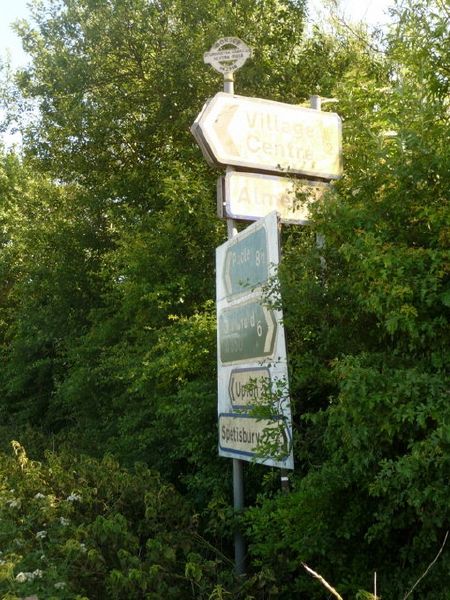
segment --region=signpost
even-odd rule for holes
[[[233,38],[231,42],[229,38],[221,38],[214,44],[209,53],[204,54],[204,60],[206,64],[211,64],[216,71],[223,73],[224,79],[224,93],[234,94],[234,72],[244,64],[246,57],[236,57],[229,54],[230,48],[236,50],[238,45],[242,51],[244,45],[250,56],[252,51],[238,38]],[[236,514],[244,508],[244,491],[243,462],[237,458],[233,458],[233,497],[234,509]],[[239,575],[243,575],[245,571],[245,542],[242,534],[240,530],[236,529],[234,533],[235,559],[235,572]],[[227,224],[228,238],[232,239],[237,232],[233,220],[227,218]],[[225,56],[217,56],[217,52],[220,52],[224,50],[228,51]]]
[[[192,132],[209,163],[218,166],[234,166],[242,169],[318,177],[328,179],[336,179],[342,174],[341,147],[341,120],[336,114],[268,100],[239,96],[220,92],[207,102],[191,128]]]
[[[275,210],[280,214],[281,223],[294,224],[307,224],[309,220],[309,204],[319,199],[329,187],[327,183],[265,174],[233,171],[219,178],[217,187],[218,209],[218,216],[239,220],[255,221]]]
[[[254,460],[285,469],[293,469],[291,418],[289,401],[286,351],[281,311],[265,305],[261,288],[273,274],[279,260],[278,213],[284,223],[308,223],[308,204],[324,194],[328,183],[307,180],[313,178],[329,181],[340,177],[342,170],[341,143],[341,120],[336,113],[320,112],[320,99],[316,96],[312,109],[268,100],[234,95],[234,73],[253,53],[240,38],[228,37],[219,39],[204,56],[204,61],[224,76],[224,92],[218,93],[206,103],[191,129],[209,165],[226,167],[227,173],[218,182],[218,214],[227,219],[228,241],[216,250],[219,454],[233,459],[234,508],[237,513],[244,508],[243,460]],[[245,545],[241,532],[235,531],[235,569],[237,574],[243,574],[245,569]],[[234,220],[259,220],[238,235]],[[259,419],[253,411],[255,407],[268,402],[270,411]],[[263,447],[276,452],[259,452],[258,447],[268,437],[272,443]],[[286,471],[282,471],[282,489],[287,487]]]

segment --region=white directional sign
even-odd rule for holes
[[[221,73],[231,73],[242,67],[248,58],[252,56],[252,51],[243,41],[236,37],[226,37],[217,40],[211,48],[209,52],[204,53],[204,62],[211,65],[217,71]]]
[[[270,370],[266,367],[254,367],[250,368],[241,368],[233,369],[230,374],[228,391],[230,400],[233,407],[240,408],[250,406],[263,399],[265,392],[271,387]]]
[[[309,205],[319,199],[330,186],[326,183],[269,175],[233,171],[218,179],[218,216],[239,220],[249,220],[253,221],[263,217],[275,210],[279,213],[281,222],[293,224],[306,224],[309,220]]]
[[[275,436],[276,441],[281,453],[289,454],[292,441],[290,437],[290,430],[282,425],[282,421],[278,419],[269,420],[265,419],[258,419],[249,415],[231,413],[233,414],[219,414],[219,449],[224,453],[229,452],[240,457],[249,460],[253,460],[255,453],[255,449],[259,444],[263,444],[268,433]],[[283,468],[288,468],[286,464],[282,464]]]
[[[326,179],[336,179],[342,174],[341,145],[341,120],[337,114],[325,112],[288,104],[255,98],[244,97],[220,92],[208,101],[190,129],[200,146],[207,161],[213,165],[227,165],[263,171],[320,177]]]
[[[216,250],[218,381],[219,445],[219,455],[261,462],[267,465],[293,469],[291,418],[288,391],[287,363],[282,312],[264,303],[262,287],[275,274],[279,259],[278,215],[273,212],[247,228]],[[256,418],[252,413],[252,407],[270,404],[271,399],[276,400],[277,412],[273,418]],[[276,439],[277,455],[259,456],[258,445],[266,440],[269,429],[271,440]]]

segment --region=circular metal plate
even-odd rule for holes
[[[204,53],[204,62],[211,65],[217,71],[221,73],[232,73],[243,66],[247,59],[252,56],[252,51],[243,41],[236,37],[225,37],[216,41],[209,52]]]

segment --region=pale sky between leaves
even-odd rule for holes
[[[29,19],[30,15],[28,5],[29,0],[0,0],[0,61],[4,61],[8,56],[13,68],[23,67],[27,64],[28,58],[22,48],[20,39],[11,28],[12,23],[21,19]],[[389,22],[389,17],[387,11],[388,7],[392,5],[395,0],[338,0],[339,8],[339,13],[348,23],[361,21],[365,22],[370,26],[383,26]],[[318,0],[309,0],[310,20],[314,22],[327,14],[326,1]],[[0,138],[7,147],[21,142],[21,136],[17,133],[12,135],[7,133]]]
[[[27,61],[26,54],[22,51],[21,43],[18,37],[11,29],[11,23],[18,19],[29,18],[28,0],[0,0],[0,58],[4,59],[7,51],[9,52],[13,67],[17,67],[25,65]],[[340,0],[339,4],[341,12],[348,21],[364,21],[371,25],[382,25],[388,22],[387,8],[393,4],[393,0]],[[325,13],[324,3],[320,0],[310,0],[311,15]]]

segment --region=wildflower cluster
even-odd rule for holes
[[[159,476],[140,466],[135,472],[124,471],[109,457],[100,462],[91,459],[78,459],[76,468],[66,469],[65,460],[74,462],[74,458],[49,454],[45,464],[36,463],[28,459],[23,448],[17,445],[15,459],[0,453],[0,472],[5,474],[4,482],[0,480],[0,521],[3,526],[4,547],[0,556],[0,598],[31,597],[65,600],[87,597],[137,598],[149,593],[156,598],[169,598],[191,597],[191,579],[198,586],[207,570],[215,571],[215,561],[205,562],[198,551],[193,553],[192,521],[183,500],[172,487],[161,482]]]
[[[29,581],[32,581],[37,578],[41,579],[43,575],[43,571],[39,569],[34,570],[36,571],[30,572],[19,572],[16,576],[15,578],[17,582],[22,583]]]

